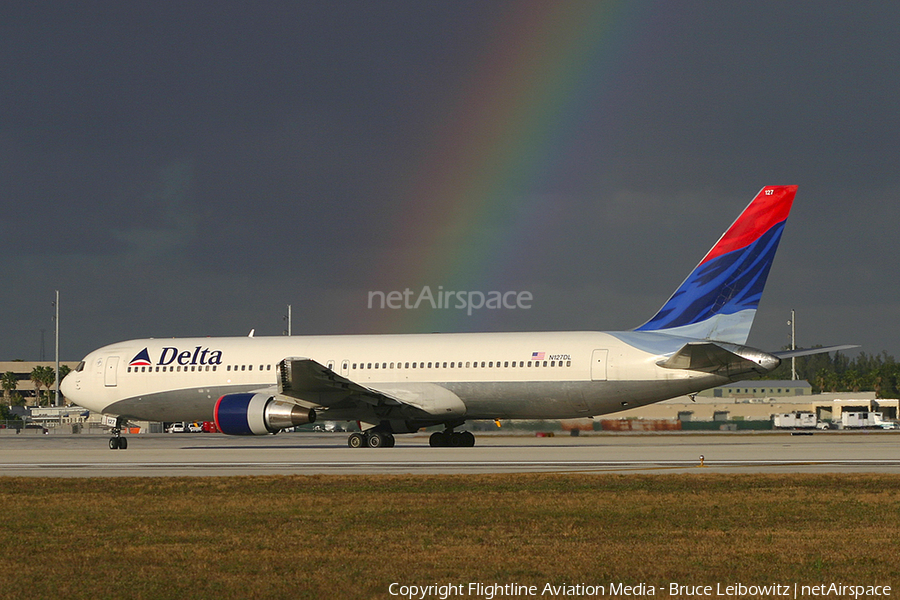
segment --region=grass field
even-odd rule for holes
[[[669,584],[817,584],[893,585],[893,596],[900,591],[900,477],[883,475],[740,475],[630,476],[626,475],[531,475],[387,476],[299,476],[287,477],[54,479],[48,478],[0,478],[0,498],[4,509],[0,553],[7,583],[0,591],[1,598],[390,598],[389,584],[421,585],[472,582],[531,585],[641,583],[657,587],[656,597],[668,597]]]

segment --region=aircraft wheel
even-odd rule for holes
[[[354,432],[349,436],[348,441],[348,446],[352,448],[359,448],[364,446],[364,435],[358,432]]]
[[[109,448],[112,450],[117,450],[119,447],[119,438],[111,437],[109,440]]]
[[[429,439],[429,443],[431,447],[443,447],[447,446],[447,441],[445,432],[433,432]]]
[[[395,445],[395,438],[393,434],[385,434],[385,447],[388,448],[393,448]]]
[[[454,448],[463,446],[462,434],[457,432],[453,432],[448,434],[448,443],[447,445]]]
[[[368,447],[373,448],[378,448],[386,446],[386,440],[384,434],[377,432],[373,432],[367,436],[367,443]]]
[[[475,447],[475,435],[468,431],[460,433],[462,442],[461,446],[466,447]]]
[[[120,437],[118,443],[119,449],[126,450],[128,446],[127,440],[128,439],[124,437]]]

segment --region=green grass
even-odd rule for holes
[[[534,475],[384,476],[298,476],[286,477],[53,479],[49,478],[0,478],[0,494],[5,518],[0,530],[0,555],[9,583],[0,593],[6,598],[386,598],[390,582],[421,585],[468,582],[533,584],[641,582],[658,586],[678,583],[815,584],[826,582],[900,585],[900,477],[883,475],[675,475]]]

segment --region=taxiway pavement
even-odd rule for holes
[[[546,437],[477,434],[475,448],[430,448],[427,435],[397,436],[396,448],[347,448],[347,433],[284,433],[274,436],[245,438],[211,434],[166,434],[130,435],[128,450],[108,450],[107,436],[81,434],[65,435],[0,435],[0,476],[102,477],[127,476],[214,476],[292,474],[452,474],[533,472],[576,473],[900,473],[900,432],[819,432],[798,436],[787,432],[759,433],[724,433],[604,434]]]

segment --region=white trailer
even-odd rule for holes
[[[883,414],[879,412],[842,412],[841,418],[842,424],[844,428],[856,428],[879,427],[885,429],[893,429],[896,427],[894,423],[883,419]]]
[[[774,427],[779,428],[816,428],[817,424],[817,418],[815,414],[811,412],[804,412],[799,411],[791,413],[774,414]]]

